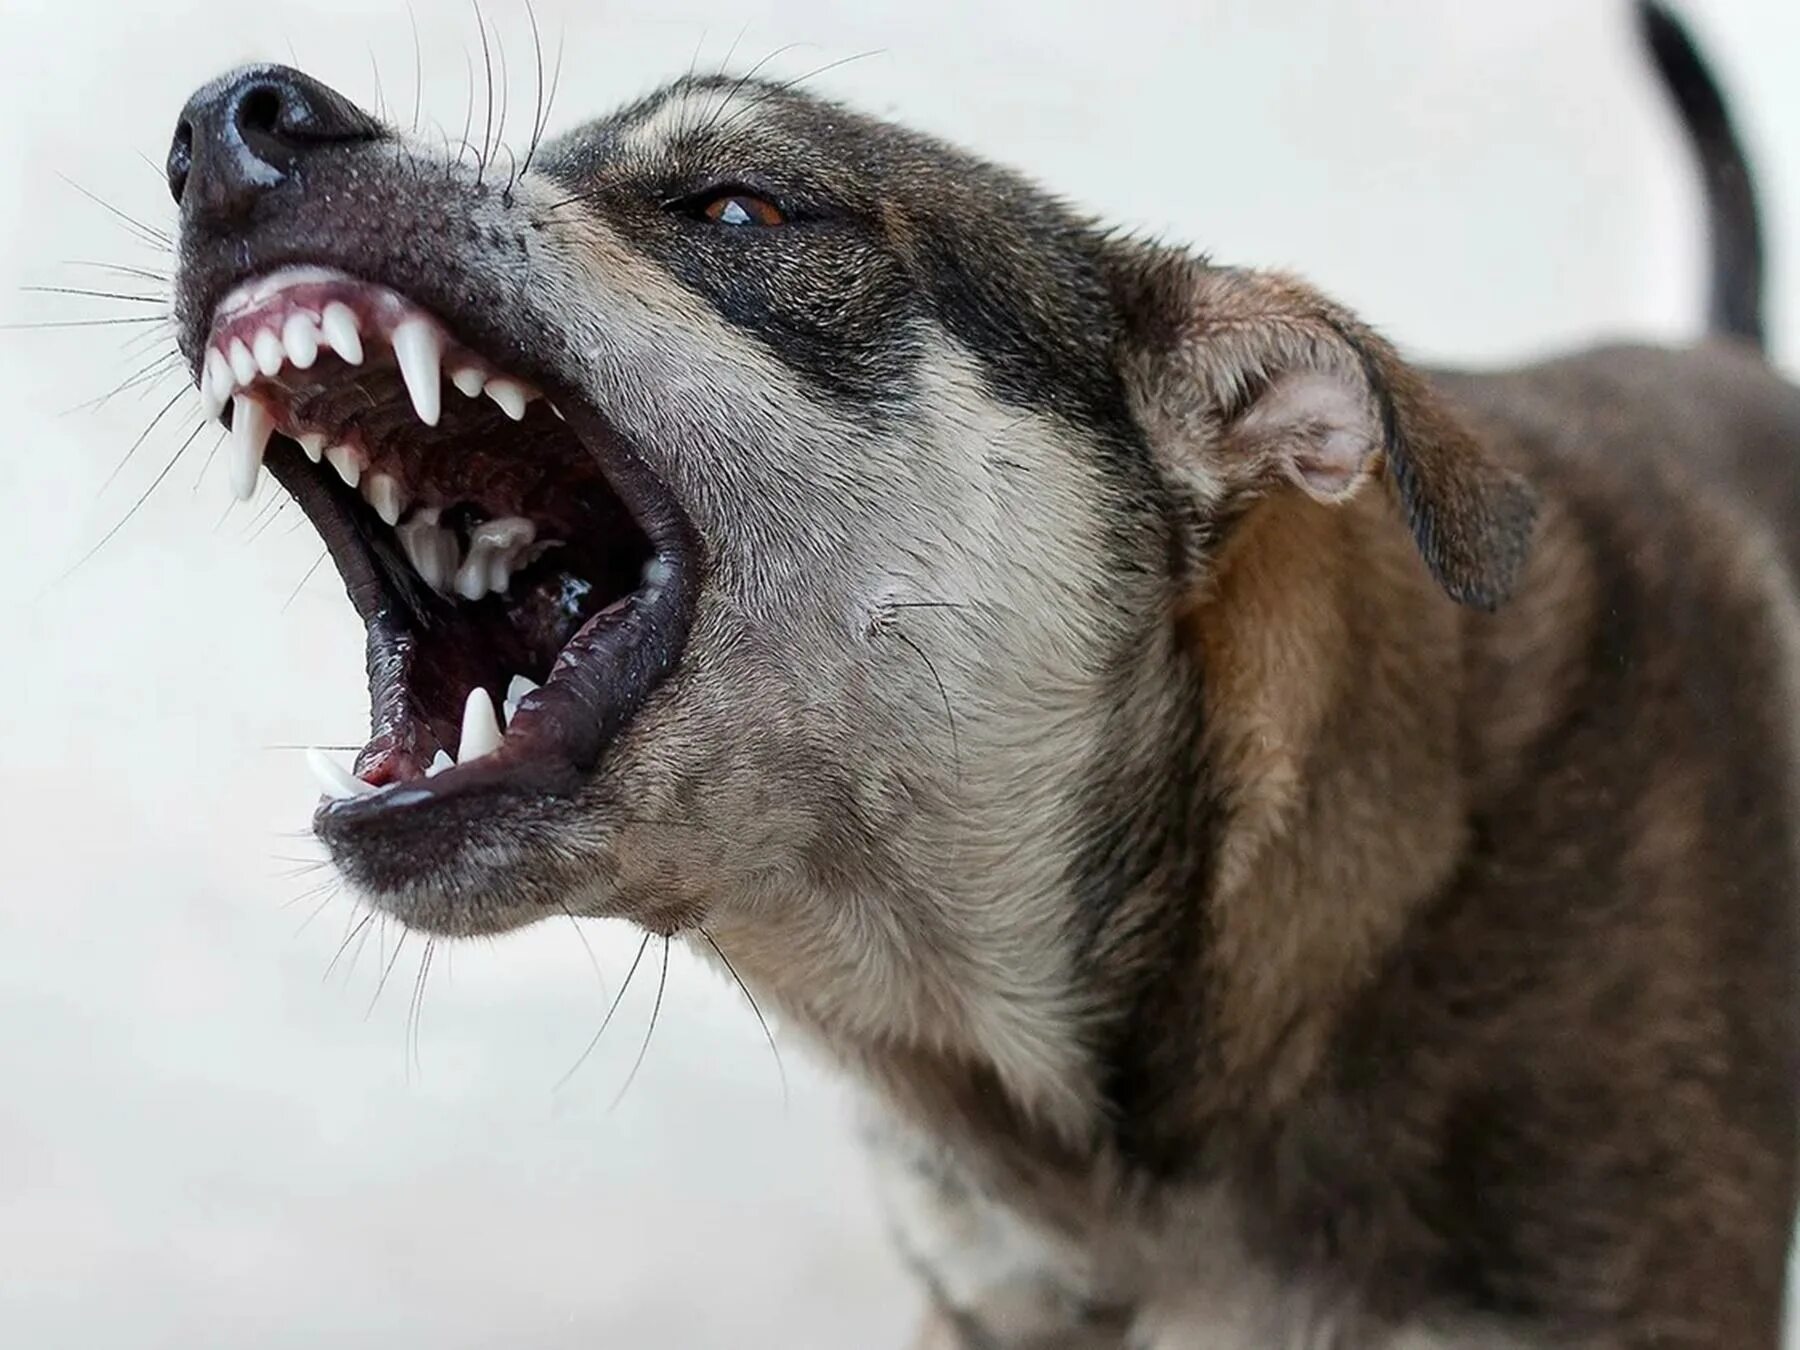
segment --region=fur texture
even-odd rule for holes
[[[368,903],[436,934],[487,933],[571,910],[716,945],[763,1000],[863,1082],[898,1243],[935,1301],[928,1344],[976,1347],[1773,1347],[1795,1191],[1795,566],[1800,563],[1800,398],[1743,345],[1601,351],[1499,375],[1430,374],[1305,284],[1115,237],[1009,173],[891,125],[758,81],[687,80],[547,146],[506,191],[320,94],[344,134],[305,149],[305,170],[250,196],[192,186],[183,200],[179,317],[191,358],[222,286],[283,263],[324,262],[406,291],[474,345],[581,392],[682,503],[705,559],[683,656],[577,789],[467,816],[420,813],[332,847]],[[700,229],[665,204],[705,183],[740,184],[782,204],[785,227]],[[225,77],[306,83],[297,71]]]

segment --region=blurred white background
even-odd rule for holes
[[[199,440],[97,556],[58,580],[150,488],[192,421],[185,400],[105,485],[174,383],[75,412],[166,349],[167,338],[130,326],[0,332],[0,502],[5,502],[0,846],[0,1342],[13,1347],[414,1346],[884,1347],[902,1343],[916,1298],[887,1254],[849,1133],[848,1096],[789,1044],[787,1104],[772,1056],[743,1001],[704,969],[677,958],[642,1073],[612,1111],[648,1021],[655,980],[640,976],[604,1043],[562,1089],[638,944],[628,931],[588,927],[607,987],[567,923],[440,956],[424,994],[413,1064],[406,1035],[416,948],[373,999],[392,934],[326,972],[353,916],[304,866],[313,786],[289,745],[362,740],[361,632],[298,516],[233,510]],[[1614,0],[1169,0],[1100,4],[861,0],[858,4],[538,0],[547,41],[567,44],[554,128],[594,115],[690,65],[747,64],[793,42],[768,68],[787,77],[865,51],[815,85],[1015,163],[1111,218],[1198,243],[1220,258],[1303,270],[1424,358],[1486,363],[1616,334],[1689,335],[1700,313],[1702,248],[1695,176]],[[176,112],[194,85],[243,59],[288,59],[367,103],[377,87],[410,120],[415,58],[404,1],[5,0],[0,7],[0,321],[94,319],[153,308],[23,292],[19,286],[86,286],[155,295],[156,284],[69,265],[74,259],[166,270],[166,258],[65,182],[65,177],[157,229],[172,219],[159,168]],[[1800,360],[1800,7],[1789,0],[1687,0],[1686,9],[1726,75],[1762,174],[1776,261],[1774,315],[1782,359]],[[462,0],[416,0],[426,113],[460,128],[476,19]],[[486,0],[511,64],[515,128],[530,120],[529,32],[522,0]]]

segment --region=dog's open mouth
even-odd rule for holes
[[[215,306],[200,386],[209,413],[232,412],[227,466],[239,497],[251,496],[264,463],[304,509],[326,544],[367,627],[372,736],[351,771],[322,756],[313,761],[327,787],[320,828],[414,812],[475,790],[566,791],[574,787],[680,654],[692,600],[694,560],[682,514],[663,487],[580,396],[506,370],[459,343],[444,321],[391,290],[325,268],[287,268],[238,286]]]

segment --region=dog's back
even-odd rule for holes
[[[1795,1201],[1800,1034],[1796,901],[1800,896],[1800,738],[1800,394],[1762,359],[1761,239],[1747,172],[1716,90],[1678,28],[1646,6],[1648,36],[1704,163],[1714,243],[1713,336],[1690,349],[1611,347],[1508,373],[1434,377],[1468,426],[1536,485],[1542,507],[1533,558],[1510,605],[1466,622],[1463,705],[1474,836],[1456,881],[1419,919],[1388,980],[1379,982],[1342,1034],[1332,1107],[1301,1127],[1284,1161],[1330,1153],[1341,1196],[1344,1158],[1362,1155],[1372,1190],[1363,1273],[1399,1309],[1452,1287],[1476,1305],[1548,1321],[1577,1344],[1776,1345]],[[1273,1179],[1291,1206],[1331,1205],[1300,1166]],[[1377,1178],[1413,1177],[1397,1190]]]
[[[1431,382],[1466,427],[1537,489],[1540,511],[1532,555],[1516,593],[1496,612],[1461,617],[1460,717],[1470,836],[1453,879],[1413,920],[1388,967],[1338,1029],[1329,1084],[1277,1132],[1244,1189],[1271,1202],[1269,1243],[1298,1268],[1327,1258],[1375,1317],[1402,1322],[1434,1304],[1483,1308],[1560,1346],[1777,1345],[1795,1200],[1800,1070],[1800,793],[1800,394],[1763,359],[1761,242],[1749,177],[1717,92],[1678,26],[1646,6],[1648,38],[1704,163],[1715,258],[1710,337],[1689,349],[1614,346],[1499,374],[1437,373]]]

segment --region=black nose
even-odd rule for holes
[[[241,214],[262,194],[284,182],[306,156],[328,146],[375,139],[384,133],[380,124],[346,98],[295,69],[276,65],[241,67],[204,86],[190,98],[179,119],[167,160],[168,183],[177,203],[220,216]]]

